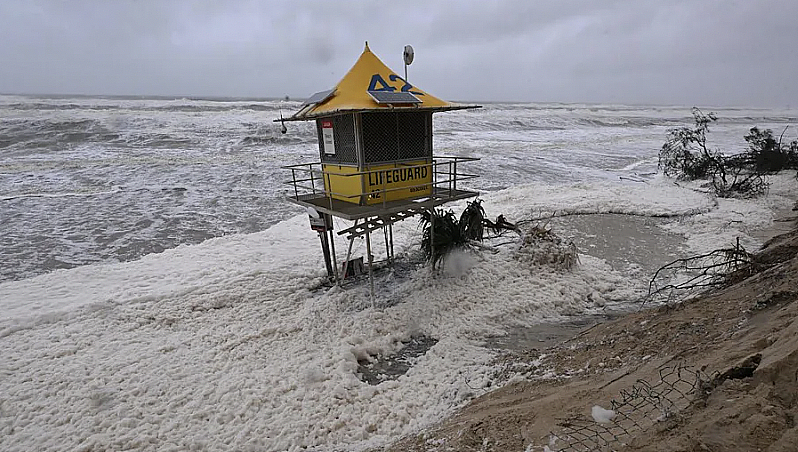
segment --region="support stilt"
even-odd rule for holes
[[[323,231],[318,231],[318,235],[319,235],[327,272],[329,278],[333,278],[334,276],[331,260],[329,245],[327,233]]]
[[[389,226],[390,244],[390,250],[391,258],[394,259],[395,257],[394,251],[393,232],[393,223],[389,223],[388,228]]]
[[[372,305],[372,308],[374,308],[374,290],[373,271],[372,267],[373,261],[371,250],[370,235],[370,231],[365,234],[368,259],[368,271],[370,287],[370,293]]]
[[[336,284],[340,283],[339,271],[338,270],[337,260],[334,242],[334,232],[332,226],[328,232],[329,242],[331,247],[332,263]]]
[[[348,248],[343,266],[342,272],[342,276],[341,280],[345,279],[347,274],[348,266],[355,237],[354,235],[349,237],[349,243]],[[355,220],[353,228],[357,226],[359,220]]]
[[[388,233],[387,226],[383,226],[383,229],[382,227],[385,242],[386,250],[386,256],[388,264],[391,265],[393,264],[392,257],[390,251],[390,245],[388,237]]]
[[[432,263],[431,267],[433,275],[435,271],[435,240],[434,242],[435,232],[434,228],[435,224],[435,217],[434,206],[430,211],[430,260]]]

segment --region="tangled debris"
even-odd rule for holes
[[[578,262],[578,250],[573,242],[564,240],[555,234],[547,224],[536,223],[523,233],[517,225],[507,220],[503,215],[499,215],[494,222],[486,218],[480,199],[469,202],[458,219],[452,210],[445,211],[437,209],[423,213],[420,223],[424,228],[421,244],[426,260],[431,262],[434,268],[439,267],[451,252],[458,249],[485,249],[499,252],[495,247],[481,244],[484,240],[498,238],[508,231],[517,232],[520,243],[516,256],[518,260],[530,266],[546,266],[561,271],[572,269]],[[518,239],[503,244],[519,244]],[[492,232],[493,236],[487,236],[486,231]]]
[[[485,248],[480,244],[486,239],[485,228],[489,229],[497,235],[506,230],[519,230],[514,224],[509,222],[500,214],[494,223],[486,218],[480,198],[468,203],[458,219],[452,210],[434,209],[423,213],[420,220],[420,225],[424,228],[421,246],[426,259],[431,262],[434,268],[439,266],[449,253],[457,249],[464,249]]]
[[[517,254],[519,260],[528,264],[538,266],[546,266],[554,268],[561,271],[572,269],[578,262],[578,251],[576,246],[573,242],[563,240],[544,225],[538,225],[533,226],[524,234],[522,244]]]
[[[687,295],[694,294],[706,289],[736,283],[763,269],[763,264],[755,260],[755,256],[747,251],[740,245],[739,238],[733,247],[714,250],[708,253],[690,257],[677,259],[659,268],[650,281],[648,294],[644,301],[654,300],[667,302],[682,299]]]

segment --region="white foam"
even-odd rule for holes
[[[302,213],[259,233],[227,235],[192,246],[180,246],[127,263],[99,263],[0,284],[0,436],[4,450],[359,450],[380,445],[433,424],[475,396],[494,388],[492,352],[482,346],[485,339],[507,330],[634,300],[645,292],[645,283],[614,270],[601,258],[581,254],[579,266],[567,274],[525,266],[515,259],[513,245],[498,246],[501,252],[455,255],[437,278],[423,267],[405,274],[385,272],[377,277],[378,308],[372,308],[366,284],[345,290],[320,286],[325,272],[317,239]],[[771,208],[785,206],[796,184],[792,175],[774,178],[769,195],[761,201],[717,200],[694,186],[651,175],[669,124],[689,123],[689,109],[571,105],[489,105],[483,110],[436,116],[435,153],[486,157],[475,164],[485,176],[474,181],[477,187],[512,186],[483,196],[488,217],[504,214],[511,221],[552,214],[605,213],[668,217],[668,229],[687,235],[688,250],[704,252],[739,236],[745,244],[756,242],[749,232],[772,222]],[[192,192],[191,181],[208,182],[207,190],[250,205],[235,165],[210,175],[203,166],[218,161],[241,162],[260,176],[289,161],[314,159],[312,123],[294,125],[301,140],[255,154],[235,154],[241,140],[265,115],[235,102],[222,103],[233,108],[197,114],[191,109],[214,108],[221,103],[190,100],[63,99],[46,103],[78,105],[79,116],[121,131],[120,140],[147,140],[152,130],[199,141],[204,152],[182,147],[166,153],[159,149],[140,148],[133,166],[125,164],[126,152],[87,144],[40,160],[4,161],[19,177],[44,167],[43,186],[58,188],[53,193],[73,193],[80,188],[65,169],[76,157],[91,164],[123,163],[109,175],[126,183],[118,193],[81,207],[120,220],[130,215],[120,204],[148,214],[149,208],[137,192],[189,185],[186,197],[208,195]],[[421,334],[438,341],[400,378],[371,387],[356,376],[358,360],[396,352],[408,338]],[[722,144],[739,141],[759,111],[741,110],[720,113],[733,119],[719,126]],[[413,219],[395,226],[395,247],[398,255],[419,249],[420,231]],[[76,111],[8,110],[10,119],[74,120]],[[169,216],[192,215],[221,219],[217,208],[168,209]],[[155,183],[137,169],[160,165],[166,170]],[[279,181],[257,193],[256,199],[276,200]],[[10,196],[48,192],[21,184]],[[73,245],[63,253],[79,261],[88,251]],[[155,236],[157,222],[137,232],[147,240]],[[20,237],[42,225],[20,222]],[[0,107],[21,101],[14,97],[0,96]],[[340,262],[347,244],[339,237],[336,242]],[[354,244],[355,258],[365,252],[362,239]],[[88,181],[95,181],[94,167],[87,163]],[[596,116],[611,127],[590,124]],[[99,106],[119,106],[114,115]],[[269,117],[279,105],[267,102]],[[375,253],[382,253],[379,239],[375,238]],[[792,109],[775,115],[794,116]],[[98,190],[105,190],[103,174]]]
[[[315,236],[302,214],[260,233],[216,238],[195,246],[183,246],[133,262],[82,267],[0,285],[0,311],[3,324],[0,391],[3,395],[0,428],[6,450],[78,449],[273,450],[356,450],[376,446],[439,421],[457,407],[492,387],[492,352],[480,346],[485,337],[503,333],[506,328],[599,309],[593,299],[623,302],[642,294],[642,285],[612,270],[603,260],[584,255],[574,272],[562,273],[519,265],[512,246],[501,246],[499,254],[482,253],[454,272],[434,277],[424,267],[403,278],[387,273],[377,279],[380,296],[394,301],[391,306],[372,310],[366,287],[315,289],[324,271]],[[716,203],[705,194],[657,178],[646,183],[596,182],[557,186],[533,184],[484,196],[489,217],[505,212],[511,221],[535,211],[582,212],[618,212],[643,215],[695,215],[680,222],[683,232],[694,235],[734,217],[746,205],[741,221],[758,226],[769,217],[751,201]],[[419,333],[439,340],[403,377],[371,387],[355,375],[359,358],[395,352],[403,341]],[[412,219],[394,228],[398,254],[419,246],[420,230]],[[795,186],[788,179],[780,180],[783,191]]]
[[[609,424],[616,415],[616,411],[606,409],[598,405],[594,405],[591,410],[591,414],[594,421],[600,424]]]

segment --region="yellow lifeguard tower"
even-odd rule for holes
[[[370,275],[372,262],[370,232],[382,228],[385,232],[388,261],[393,259],[392,224],[450,201],[477,196],[477,192],[458,188],[459,182],[478,176],[459,172],[459,165],[475,158],[433,156],[433,131],[432,112],[476,108],[480,106],[450,103],[437,98],[414,86],[388,68],[369,48],[367,42],[365,49],[355,64],[333,89],[316,93],[306,100],[294,115],[274,121],[315,121],[319,146],[319,161],[283,167],[291,171],[289,201],[308,208],[312,228],[319,231],[329,274],[339,280],[334,248],[331,216],[354,221],[354,226],[338,232],[339,236],[347,233],[350,241],[345,265],[349,260],[353,239],[365,234]],[[333,246],[331,264],[329,244]]]

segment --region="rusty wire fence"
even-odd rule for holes
[[[689,406],[694,401],[702,396],[709,382],[709,378],[700,371],[684,365],[662,367],[659,371],[659,381],[653,384],[640,379],[630,388],[621,391],[619,399],[612,400],[610,408],[615,414],[609,421],[600,423],[591,417],[580,417],[565,419],[559,422],[560,430],[551,432],[550,451],[611,451],[627,443],[642,432],[661,422],[667,421]]]

